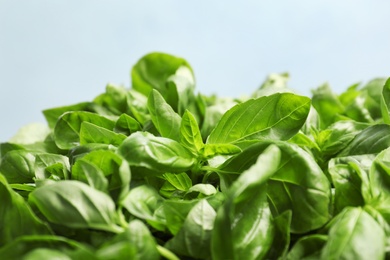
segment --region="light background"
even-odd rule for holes
[[[164,1],[106,0],[56,0],[0,0],[0,142],[6,141],[23,125],[34,122],[45,122],[40,110],[90,100],[104,91],[107,82],[130,85],[129,71],[139,58],[152,51],[161,51],[185,58],[193,67],[197,81],[197,90],[205,94],[215,93],[224,96],[237,96],[253,92],[270,72],[287,72],[291,74],[290,87],[304,95],[311,95],[310,90],[327,81],[337,93],[359,80],[365,82],[373,78],[390,76],[390,1],[386,0],[302,0],[288,1],[266,0],[218,1],[206,0],[190,1],[168,0]]]

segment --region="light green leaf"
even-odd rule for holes
[[[202,138],[198,124],[195,118],[191,112],[187,110],[186,110],[183,115],[180,127],[180,140],[181,144],[190,150],[193,154],[197,155],[199,151],[203,148],[204,144]]]
[[[332,91],[328,84],[324,84],[315,90],[313,90],[312,103],[313,107],[315,108],[319,115],[320,119],[320,126],[323,130],[328,126],[337,121],[337,117],[344,112],[345,108],[336,95]]]
[[[379,225],[370,215],[360,208],[345,208],[339,215],[334,218],[330,224],[330,228],[327,242],[322,250],[321,259],[384,259],[385,251],[385,236],[383,231]]]
[[[161,230],[165,230],[165,219],[160,218],[159,212],[162,208],[163,202],[164,200],[153,187],[146,185],[142,185],[135,188],[131,189],[125,198],[120,202],[122,207],[123,207],[127,210],[133,215],[141,219],[145,220],[156,229]]]
[[[137,120],[130,116],[126,114],[122,114],[118,119],[116,122],[115,127],[115,132],[123,134],[127,136],[128,136],[132,133],[142,130],[142,128],[140,124]]]
[[[33,258],[34,256],[38,257],[40,254],[41,258],[38,259],[47,259],[42,257],[43,250],[47,254],[51,253],[57,256],[60,254],[54,252],[54,251],[63,253],[70,258],[67,259],[96,259],[92,249],[83,244],[73,240],[64,237],[41,234],[42,235],[28,235],[17,238],[6,245],[0,248],[0,254],[2,258],[7,259],[36,259],[38,258]],[[54,255],[46,255],[47,258]],[[38,252],[35,250],[39,250]]]
[[[115,146],[119,146],[123,141],[126,137],[125,135],[116,133],[103,127],[98,126],[92,123],[87,122],[83,122],[81,125],[80,132],[80,144],[82,145],[90,143],[94,143],[111,144]]]
[[[9,140],[10,143],[19,144],[33,144],[37,142],[43,142],[51,132],[50,128],[47,125],[39,123],[34,123],[21,127],[16,134],[10,139]]]
[[[93,102],[102,106],[106,108],[114,114],[117,115],[128,112],[128,105],[127,100],[128,94],[127,89],[126,89],[122,86],[117,86],[112,84],[108,84],[106,87],[106,92],[96,97]]]
[[[219,144],[205,144],[201,150],[200,151],[201,156],[206,159],[212,158],[213,157],[217,155],[232,155],[242,152],[241,148],[235,145],[227,143],[223,143]]]
[[[192,182],[188,175],[185,173],[174,174],[172,173],[165,173],[164,175],[163,173],[163,178],[169,182],[171,184],[177,189],[179,190],[186,191],[192,187]]]

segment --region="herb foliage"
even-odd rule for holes
[[[325,84],[314,90],[312,98],[297,95],[287,87],[288,74],[273,74],[248,98],[233,99],[196,93],[193,71],[188,62],[181,58],[161,53],[152,53],[141,58],[131,71],[132,88],[109,84],[104,92],[91,101],[44,110],[48,126],[28,125],[7,142],[0,144],[0,257],[7,259],[185,259],[390,259],[390,80],[375,79],[364,85],[354,84],[341,94],[336,94]]]

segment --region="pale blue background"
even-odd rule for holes
[[[206,94],[216,93],[220,95],[233,96],[252,93],[269,73],[288,71],[292,77],[289,85],[301,94],[309,95],[311,90],[327,80],[337,92],[358,81],[365,81],[378,76],[390,76],[390,0],[350,0],[244,1],[213,1],[209,0],[187,1],[172,0],[166,1],[96,0],[92,1],[72,0],[0,0],[0,141],[6,141],[23,125],[34,122],[44,122],[41,110],[52,107],[90,100],[102,92],[108,82],[129,85],[129,71],[139,58],[148,52],[162,51],[186,58],[194,69],[197,81],[197,89]]]

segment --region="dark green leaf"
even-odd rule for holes
[[[1,251],[1,247],[19,237],[25,235],[49,235],[52,233],[49,227],[45,224],[36,216],[28,205],[21,196],[14,192],[7,182],[4,177],[0,173],[0,196],[1,200],[0,215],[0,253]],[[5,255],[0,254],[3,258]]]
[[[35,157],[32,153],[22,150],[15,150],[9,152],[5,154],[1,161],[0,167],[0,171],[6,178],[9,183],[29,183],[33,182],[33,178],[35,177]]]
[[[341,151],[338,155],[339,157],[351,155],[372,154],[376,154],[389,147],[390,147],[390,125],[382,124],[377,124],[367,128],[361,132],[350,142],[346,148]]]

